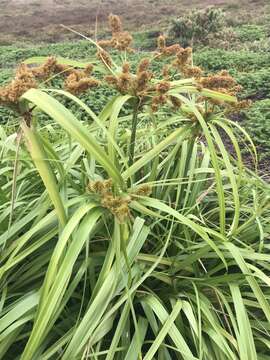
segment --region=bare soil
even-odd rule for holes
[[[210,5],[222,7],[233,14],[239,13],[246,9],[249,13],[253,10],[263,12],[263,6],[267,4],[269,0],[159,0],[52,0],[0,0],[0,45],[11,43],[16,41],[31,40],[47,41],[52,42],[59,41],[75,36],[62,28],[59,24],[64,24],[70,26],[87,34],[94,32],[96,17],[101,31],[109,13],[112,12],[118,14],[123,18],[126,28],[130,30],[142,30],[155,24],[155,28],[161,26],[164,21],[182,14],[189,9],[195,7],[200,8]]]

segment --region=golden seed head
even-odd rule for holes
[[[65,89],[71,93],[76,95],[81,93],[91,88],[96,87],[99,85],[99,81],[93,78],[87,77],[86,77],[84,72],[83,71],[81,72],[77,71],[72,73],[66,78],[65,83]]]
[[[152,191],[152,187],[150,185],[146,184],[143,184],[141,185],[136,189],[135,190],[133,193],[135,195],[144,196],[148,196],[150,195]]]
[[[156,91],[160,94],[164,94],[170,90],[170,83],[166,81],[162,81],[156,85]]]
[[[201,78],[200,80],[200,84],[204,87],[209,89],[218,90],[222,92],[226,92],[234,88],[237,84],[235,79],[231,76],[230,76],[228,72],[223,70],[220,73]]]
[[[122,32],[113,37],[113,42],[114,46],[117,50],[122,51],[130,49],[130,46],[133,40],[132,36],[127,32]]]
[[[14,79],[8,84],[0,88],[0,103],[4,105],[10,106],[15,105],[18,103],[20,97],[28,90],[32,88],[36,88],[37,86],[34,76],[30,70],[25,64],[22,64],[17,68]]]
[[[84,71],[85,75],[89,75],[88,76],[93,72],[93,68],[94,68],[92,64],[88,64],[85,68]]]
[[[116,77],[113,75],[106,75],[104,78],[107,83],[115,87],[119,86],[118,85],[118,81],[117,77]]]
[[[111,39],[109,40],[101,40],[97,42],[98,45],[103,48],[110,47],[112,47],[112,41]]]
[[[99,50],[97,54],[98,58],[103,62],[103,64],[109,67],[113,66],[112,65],[112,61],[110,56],[109,53],[104,50]]]
[[[113,34],[118,33],[122,31],[122,24],[119,16],[115,15],[111,13],[108,18],[109,24],[111,28],[111,30]]]
[[[183,73],[185,77],[194,77],[196,79],[200,78],[203,74],[203,72],[201,68],[197,66],[187,66],[183,68]]]
[[[145,90],[146,90],[148,83],[151,78],[152,74],[150,72],[146,71],[141,71],[143,72],[138,73],[135,84],[135,88],[136,92],[141,92]]]
[[[170,100],[172,104],[175,109],[179,109],[180,108],[182,104],[181,100],[177,98],[174,96],[170,96]]]
[[[184,67],[190,65],[191,63],[192,50],[189,46],[188,48],[180,48],[176,55],[176,59],[173,64],[176,67],[183,71]]]
[[[165,48],[166,48],[166,39],[164,35],[160,35],[157,40],[158,49],[161,51]]]
[[[124,62],[122,66],[122,72],[125,73],[129,73],[130,71],[130,64],[128,62]]]
[[[122,73],[118,78],[118,88],[121,93],[127,93],[129,91],[132,81],[132,79],[129,73]]]
[[[162,54],[166,55],[167,56],[175,55],[182,49],[180,45],[179,44],[176,44],[166,47],[162,50]]]
[[[143,58],[145,59],[140,60],[139,64],[137,68],[137,74],[138,74],[142,72],[147,71],[149,68],[150,63],[150,59],[147,58]]]

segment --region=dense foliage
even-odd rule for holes
[[[0,301],[0,359],[40,360],[51,359],[150,360],[269,359],[270,333],[269,273],[270,186],[256,175],[257,157],[256,150],[248,133],[228,116],[242,108],[241,95],[248,98],[228,71],[211,72],[214,67],[208,66],[205,70],[193,65],[192,50],[178,45],[167,46],[164,36],[159,37],[157,52],[142,54],[132,53],[129,34],[123,31],[119,18],[111,15],[112,37],[105,45],[114,48],[110,54],[91,40],[87,43],[91,61],[73,61],[69,59],[36,57],[29,59],[17,69],[14,79],[10,82],[8,72],[3,75],[4,84],[0,89],[0,102],[14,117],[0,126],[0,244],[1,248],[0,283],[2,293]],[[253,171],[244,167],[240,148],[243,142],[254,159]],[[249,121],[256,121],[254,112],[267,117],[267,100],[260,102],[261,109],[252,107],[248,110]],[[197,64],[203,63],[204,57],[202,53],[195,55]],[[234,152],[226,151],[228,140]],[[76,58],[80,51],[71,48]]]
[[[221,9],[213,7],[209,7],[202,10],[193,10],[186,14],[178,18],[173,20],[171,25],[169,29],[169,33],[175,38],[179,40],[181,44],[185,45],[185,46],[194,44],[194,42],[206,45],[209,41],[208,35],[219,33],[220,36],[222,36],[222,31],[224,27],[225,23],[225,17],[224,13]]]

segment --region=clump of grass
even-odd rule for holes
[[[0,128],[0,152],[2,168],[0,174],[0,244],[1,248],[0,283],[2,294],[0,304],[0,358],[13,359],[18,356],[22,359],[126,359],[229,359],[266,358],[268,353],[270,311],[268,278],[269,186],[253,172],[243,166],[238,136],[240,132],[256,162],[256,151],[252,141],[244,129],[226,117],[226,112],[238,105],[236,94],[241,90],[227,72],[206,75],[193,66],[192,50],[174,46],[170,52],[163,38],[159,38],[159,49],[134,65],[130,63],[128,51],[119,48],[120,54],[115,56],[90,40],[98,49],[98,67],[103,87],[108,83],[117,91],[98,115],[71,92],[46,86],[39,82],[30,89],[26,88],[16,100],[21,131],[9,135],[5,126]],[[69,70],[74,62],[67,61],[64,71],[68,77],[75,73],[77,82],[90,75],[87,63],[76,63],[76,69]],[[62,103],[65,98],[87,117],[82,122],[76,118],[76,112]],[[48,68],[48,62],[37,68],[24,68],[33,76]],[[226,149],[225,136],[231,141],[235,154],[235,159]],[[51,122],[39,124],[40,112],[52,118]],[[114,28],[122,32],[118,18],[113,16]],[[122,115],[121,110],[128,103],[129,113]],[[156,62],[163,71],[157,71]]]

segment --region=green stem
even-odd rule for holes
[[[138,118],[138,115],[140,104],[139,98],[138,100],[137,98],[134,104],[133,110],[132,125],[130,142],[129,149],[129,161],[128,163],[130,167],[133,163],[134,159],[134,155],[136,138],[136,134]]]

